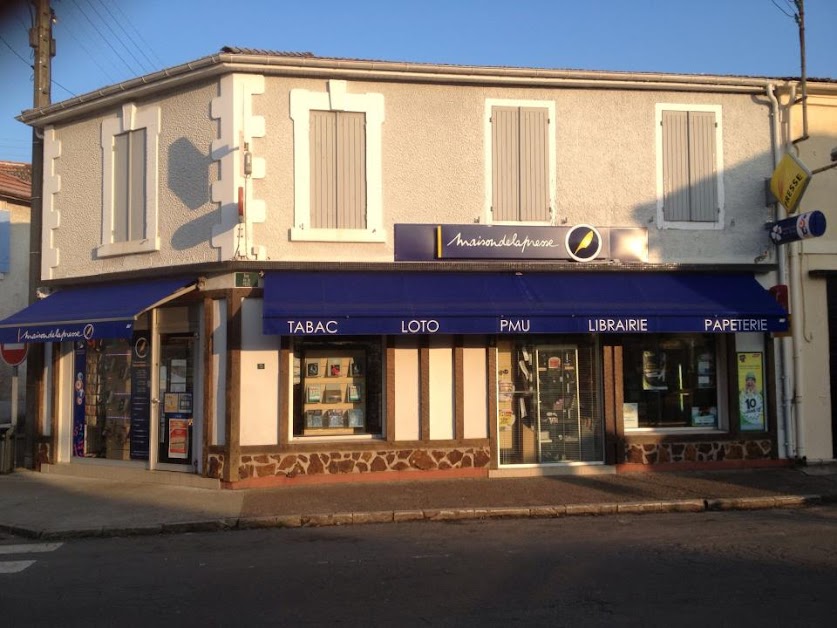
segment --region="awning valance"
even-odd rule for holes
[[[74,287],[62,289],[32,304],[0,322],[0,343],[57,342],[68,340],[86,340],[100,338],[125,338],[131,336],[134,322],[141,313],[175,298],[195,288],[195,278],[171,278],[134,282],[125,282]]]
[[[708,332],[716,333],[785,331],[788,326],[787,314],[777,301],[749,274],[598,272],[530,273],[452,272],[268,272],[265,277],[263,328],[265,333],[288,335],[394,335],[417,334],[610,333]]]

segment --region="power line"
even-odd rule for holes
[[[109,23],[102,15],[93,3],[92,0],[86,0],[90,7],[112,35],[122,46],[125,50],[138,65],[140,69],[139,74],[144,73],[145,69],[142,62],[125,43],[124,39],[119,36]]]
[[[0,39],[9,49],[12,53],[22,61],[31,69],[33,68],[32,63],[28,61],[17,52],[6,40],[1,34]]]
[[[105,4],[104,0],[99,0],[99,2],[131,43],[142,55],[146,60],[151,71],[154,71],[157,67],[154,62],[146,53],[144,47],[140,46],[129,32],[125,28],[122,23],[111,11],[107,4]],[[123,19],[130,24],[130,20],[125,17],[123,12]]]
[[[73,20],[67,20],[63,19],[58,22],[58,28],[70,36],[83,51],[88,58],[98,67],[107,79],[107,82],[112,83],[116,82],[114,76],[99,62],[99,55],[93,55],[82,39],[76,36],[73,27]]]
[[[151,64],[156,70],[165,66],[165,64],[156,54],[154,50],[143,37],[140,31],[136,28],[131,20],[127,18],[127,17],[118,4],[114,4],[114,8],[121,14],[123,19],[134,31],[143,45],[142,50],[148,49],[154,57],[155,61]]]
[[[110,42],[96,25],[87,13],[76,0],[72,0],[73,3],[87,20],[100,37],[116,56],[126,67],[130,73],[135,75],[138,74]]]

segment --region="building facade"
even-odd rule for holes
[[[801,101],[803,90],[799,83],[788,84],[778,92],[783,112],[778,136],[784,150],[797,156],[813,174],[801,200],[797,215],[819,210],[826,217],[827,227],[824,236],[804,239],[784,249],[786,275],[783,281],[790,289],[793,330],[792,338],[785,339],[789,375],[788,380],[792,382],[790,405],[792,420],[787,446],[794,456],[812,463],[834,460],[837,449],[837,335],[837,236],[835,230],[837,200],[837,117],[837,84],[813,81],[807,85],[805,104]]]
[[[28,302],[28,288],[31,191],[31,170],[29,164],[14,162],[0,162],[0,318],[4,318],[26,306]],[[25,385],[22,366],[18,366],[17,403],[17,416],[13,416],[12,403],[14,368],[0,358],[0,424],[16,424],[25,409]]]
[[[774,137],[783,111],[775,83],[766,79],[444,66],[320,58],[309,55],[226,49],[218,54],[20,116],[44,132],[45,164],[41,278],[50,295],[0,323],[0,337],[33,343],[45,350],[44,399],[38,418],[38,458],[46,470],[121,468],[189,473],[240,487],[279,482],[380,480],[415,473],[441,477],[605,471],[624,465],[769,464],[783,458],[776,340],[790,328],[786,311],[767,290],[780,283],[778,257],[764,227],[776,214],[764,191],[780,148]]]

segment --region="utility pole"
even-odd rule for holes
[[[34,85],[33,108],[38,109],[51,104],[51,60],[55,53],[55,42],[52,36],[52,27],[54,16],[49,0],[31,0],[34,10],[34,22],[29,34],[30,45],[34,51]],[[32,194],[30,215],[29,304],[37,300],[37,289],[41,280],[41,249],[44,163],[43,156],[43,134],[41,130],[32,128]],[[42,402],[44,387],[44,344],[34,342],[29,350],[27,361],[26,396],[26,418],[24,428],[24,450],[23,465],[27,468],[36,467],[35,448],[38,422],[42,413]]]

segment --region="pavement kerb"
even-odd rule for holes
[[[319,527],[424,521],[456,521],[493,519],[558,518],[569,516],[599,516],[603,515],[724,511],[782,508],[799,508],[828,503],[837,503],[837,493],[822,495],[782,495],[753,497],[719,498],[556,505],[543,505],[528,507],[487,507],[409,510],[344,512],[254,516],[163,523],[142,526],[84,527],[60,530],[49,530],[0,523],[0,531],[25,538],[51,540],[186,533],[193,532],[214,532],[241,529]]]

